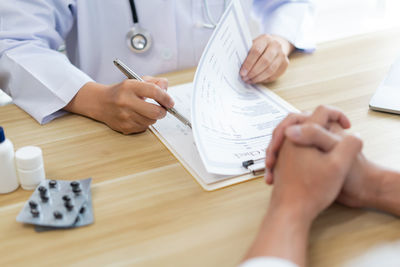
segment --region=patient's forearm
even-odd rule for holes
[[[371,199],[371,207],[375,208],[400,216],[400,172],[395,171],[386,169],[382,169],[382,171],[375,177],[376,185],[376,192],[375,197]]]
[[[276,257],[286,259],[295,263],[299,266],[306,266],[306,250],[308,242],[308,235],[312,220],[306,211],[301,206],[294,203],[289,203],[288,205],[281,203],[277,203],[272,201],[269,210],[262,223],[261,228],[253,244],[245,258],[246,259],[265,256]]]

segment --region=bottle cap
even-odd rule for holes
[[[4,142],[5,140],[5,135],[3,127],[0,126],[0,143]]]
[[[17,150],[15,154],[16,162],[16,164],[19,169],[26,170],[30,170],[38,168],[43,164],[42,150],[38,147],[34,146],[26,146]]]

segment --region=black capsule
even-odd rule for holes
[[[50,180],[49,183],[49,187],[51,188],[55,188],[57,185],[57,181],[55,180]]]
[[[76,195],[79,195],[81,193],[81,189],[79,188],[73,188],[72,192],[73,191]]]
[[[79,211],[80,214],[83,214],[86,210],[85,206],[82,206],[80,210]]]
[[[77,216],[74,222],[74,224],[76,224],[80,221],[80,217],[78,216]]]
[[[66,201],[65,206],[68,211],[71,211],[74,207],[74,205],[73,205],[69,202],[67,202]]]
[[[42,202],[48,202],[49,198],[47,195],[41,195],[41,198]]]
[[[54,211],[53,216],[54,214],[55,219],[62,219],[63,216],[61,212],[57,211]]]
[[[71,187],[74,188],[78,188],[80,185],[80,183],[76,181],[74,181],[70,183]]]
[[[47,188],[43,186],[40,186],[38,189],[38,191],[42,194],[47,192]]]
[[[30,202],[29,200],[29,205],[31,209],[36,209],[38,205],[36,202],[31,200]]]
[[[40,197],[47,196],[48,196],[48,192],[46,191],[40,191]]]
[[[32,208],[31,211],[32,216],[34,217],[38,217],[40,213],[39,213],[38,209],[34,208]]]
[[[66,202],[70,202],[71,200],[71,198],[67,195],[65,195],[61,198]]]

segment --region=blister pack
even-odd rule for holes
[[[40,232],[62,229],[69,229],[88,225],[93,223],[94,220],[92,203],[91,194],[91,190],[89,189],[88,197],[88,201],[79,209],[79,213],[73,225],[65,227],[55,227],[49,226],[35,225],[35,231]]]
[[[91,190],[90,191],[91,178],[78,181],[54,180],[43,180],[33,193],[17,217],[17,221],[29,224],[34,224],[37,232],[59,229],[73,228],[85,225],[91,224],[94,218],[92,209]]]

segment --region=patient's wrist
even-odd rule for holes
[[[291,218],[290,221],[294,220],[299,223],[302,227],[307,228],[312,224],[312,222],[319,213],[313,208],[313,205],[308,205],[304,201],[300,201],[292,199],[285,198],[285,199],[281,198],[279,199],[273,196],[271,199],[270,205],[267,213],[267,217],[278,218],[278,217]]]
[[[263,221],[259,232],[254,242],[245,259],[247,259],[255,257],[266,256],[282,258],[296,263],[300,266],[305,266],[305,259],[308,235],[312,220],[304,211],[304,206],[293,203],[276,201],[276,198],[271,198],[271,200],[268,211]]]
[[[379,209],[396,215],[400,216],[400,173],[392,170],[381,168],[380,172],[378,172],[374,178],[376,187],[375,193],[371,199],[373,202],[371,206],[373,208]]]
[[[376,208],[380,193],[382,177],[384,172],[384,169],[370,161],[364,158],[364,169],[360,178],[362,182],[358,187],[354,188],[353,198],[353,202],[356,203],[353,207]]]

